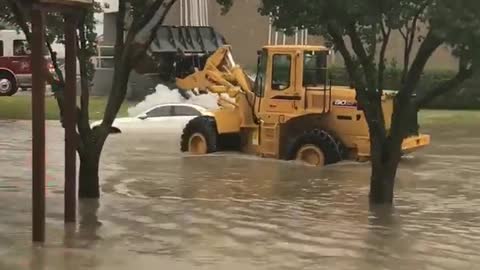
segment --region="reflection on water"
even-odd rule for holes
[[[321,170],[287,162],[282,162],[229,153],[200,157],[184,156],[178,153],[178,134],[167,134],[152,136],[134,134],[115,136],[108,140],[102,166],[102,200],[79,201],[78,224],[63,226],[62,169],[63,152],[61,130],[56,126],[49,125],[49,173],[51,180],[48,190],[48,242],[44,248],[30,248],[29,166],[15,171],[13,167],[28,162],[29,139],[23,122],[0,124],[0,129],[15,133],[12,140],[0,139],[0,150],[9,155],[2,155],[3,167],[0,183],[0,200],[5,207],[0,208],[0,269],[81,269],[157,269],[160,264],[168,269],[460,269],[475,269],[480,260],[477,246],[480,241],[480,203],[479,162],[480,138],[469,130],[464,131],[430,126],[428,131],[434,134],[434,146],[401,162],[395,207],[368,206],[369,165],[347,162]]]

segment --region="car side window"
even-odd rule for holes
[[[185,106],[176,106],[175,108],[174,106],[174,111],[173,115],[176,116],[199,116],[202,114],[196,109],[191,107]]]
[[[13,44],[14,46],[14,56],[23,56],[30,55],[31,53],[30,48],[27,41],[25,40],[14,40]]]
[[[172,114],[172,107],[170,106],[164,106],[166,107],[162,107],[156,108],[148,112],[147,113],[148,118],[162,117],[171,116]]]

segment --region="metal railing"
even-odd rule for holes
[[[268,45],[286,45],[288,44],[286,30],[284,29],[274,29],[272,15],[269,16],[268,39]],[[308,39],[309,37],[308,28],[304,28],[303,25],[301,28],[297,27],[295,28],[294,35],[294,44],[297,45],[308,45]],[[279,41],[280,35],[282,40],[280,43]]]

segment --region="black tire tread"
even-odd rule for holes
[[[189,144],[189,140],[192,135],[196,133],[201,133],[205,138],[207,142],[207,153],[212,153],[217,152],[219,148],[218,145],[218,135],[217,130],[216,123],[214,118],[210,116],[200,116],[191,120],[185,127],[182,134],[181,139],[181,152],[188,152]]]
[[[337,163],[345,159],[347,153],[346,149],[342,143],[336,138],[328,132],[324,130],[318,129],[313,129],[315,130],[308,131],[303,134],[299,136],[288,146],[287,155],[287,160],[294,160],[299,149],[305,145],[311,144],[316,146],[321,149],[325,156],[325,165],[329,165]]]

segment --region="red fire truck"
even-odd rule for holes
[[[13,96],[18,90],[20,88],[25,90],[31,88],[32,83],[31,68],[31,54],[29,45],[24,35],[15,30],[0,30],[0,96]],[[53,70],[53,66],[47,57],[47,62],[49,70]]]

